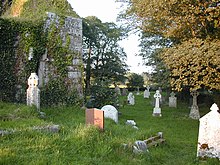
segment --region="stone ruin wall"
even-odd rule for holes
[[[63,47],[64,45],[65,47],[67,35],[69,37],[70,41],[69,50],[78,56],[73,57],[72,64],[73,65],[68,66],[68,74],[67,72],[68,81],[70,81],[69,85],[69,89],[76,88],[77,91],[80,97],[83,97],[82,75],[82,71],[81,69],[83,64],[82,61],[82,20],[78,18],[74,18],[68,16],[64,18],[64,23],[60,30],[60,38],[61,36]],[[39,83],[39,87],[41,87],[49,81],[49,75],[52,74],[53,70],[53,66],[51,66],[50,60],[52,61],[55,59],[49,59],[47,55],[47,48],[45,52],[41,59],[40,64],[38,71]],[[48,16],[45,23],[45,31],[50,29],[51,25],[54,24],[57,26],[59,25],[59,16],[58,16],[54,13],[47,12]]]

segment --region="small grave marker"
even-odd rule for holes
[[[177,98],[175,97],[175,93],[173,92],[170,93],[169,102],[169,107],[175,107],[176,109],[177,105]]]
[[[130,105],[134,105],[135,103],[135,98],[132,92],[130,92],[127,97],[128,103]]]
[[[94,108],[90,108],[92,109],[86,109],[86,125],[90,125],[88,124],[93,125],[98,126],[98,127],[100,130],[104,130],[104,112],[105,111]]]
[[[150,91],[150,86],[147,86],[147,89],[145,89],[144,94],[144,98],[149,98],[150,97],[150,93],[149,89]]]

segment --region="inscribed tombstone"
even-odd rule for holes
[[[212,110],[210,112],[199,119],[200,122],[198,139],[197,154],[198,157],[207,157],[216,158],[220,159],[220,116],[219,109],[215,103],[211,106],[210,110]]]
[[[144,98],[149,98],[150,96],[150,90],[149,92],[150,88],[149,85],[146,90],[145,88],[144,94]]]
[[[93,125],[98,126],[100,130],[104,130],[104,112],[105,111],[101,110],[95,108],[91,108],[93,109],[87,109],[86,112],[86,125],[90,125],[89,124]]]
[[[177,98],[175,97],[175,93],[173,92],[170,93],[169,102],[169,107],[177,107]]]
[[[133,105],[135,104],[135,98],[132,92],[130,92],[127,97],[128,103],[128,104]]]
[[[106,105],[104,106],[100,109],[104,111],[104,116],[105,118],[109,118],[113,120],[117,123],[118,123],[118,112],[116,108],[114,106],[110,105]]]

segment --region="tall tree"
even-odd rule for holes
[[[132,74],[128,76],[129,83],[128,84],[129,87],[137,88],[138,87],[143,87],[144,83],[144,79],[143,76],[135,73],[130,73]]]
[[[91,77],[96,81],[107,81],[111,82],[118,81],[122,81],[124,78],[124,73],[125,75],[127,65],[125,63],[126,55],[123,49],[119,46],[118,41],[120,41],[124,35],[123,30],[119,28],[113,23],[102,23],[97,17],[91,16],[84,19],[83,28],[84,44],[84,48],[88,50],[84,54],[84,62],[86,65],[85,71],[86,69],[86,89],[90,89]]]
[[[182,1],[174,0],[152,0],[154,1],[146,0],[128,0],[128,9],[126,10],[126,14],[130,19],[131,21],[136,20],[136,26],[141,28],[146,33],[148,33],[161,36],[172,40],[172,46],[164,51],[161,52],[159,57],[164,61],[168,69],[170,69],[172,81],[171,85],[177,90],[182,90],[183,87],[188,86],[193,90],[205,87],[213,89],[220,89],[218,84],[219,80],[218,73],[219,75],[219,66],[216,62],[219,57],[219,48],[215,45],[219,45],[220,35],[220,4],[219,0],[186,0]]]

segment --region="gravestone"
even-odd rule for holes
[[[110,105],[106,105],[104,106],[100,109],[104,111],[104,116],[105,118],[109,118],[113,120],[117,123],[118,123],[118,112],[116,108],[114,106]]]
[[[214,103],[211,107],[210,109],[211,111],[210,112],[199,119],[200,123],[199,128],[198,142],[197,149],[197,157],[201,157],[203,158],[205,157],[216,158],[220,159],[220,116],[219,109],[217,105],[217,104]]]
[[[122,96],[126,96],[128,92],[129,91],[125,88],[122,88]]]
[[[137,87],[137,93],[135,94],[140,95],[139,87]]]
[[[34,105],[38,108],[36,109],[40,109],[40,91],[38,87],[38,79],[39,81],[37,74],[35,73],[31,73],[30,77],[28,78],[28,82],[27,97],[27,105],[31,106]]]
[[[149,89],[150,91],[150,86],[148,86],[146,90],[145,88],[144,94],[144,98],[149,98],[150,97],[150,93]]]
[[[130,92],[127,97],[128,103],[130,105],[134,105],[135,103],[135,98],[132,92]]]
[[[115,88],[115,91],[117,95],[121,95],[121,92],[119,87],[117,85]]]
[[[92,109],[86,109],[86,125],[92,125],[99,126],[97,127],[101,130],[104,130],[104,112],[105,111],[94,108],[90,108]]]
[[[177,105],[177,98],[175,97],[175,93],[173,92],[170,93],[169,102],[169,107],[175,107],[176,109]]]
[[[189,117],[193,119],[199,119],[200,118],[199,109],[197,103],[197,97],[199,94],[200,93],[196,91],[192,91],[191,94],[193,98],[193,103],[191,107],[191,111],[190,112]]]
[[[139,140],[137,141],[135,141],[135,143],[133,147],[133,153],[137,153],[148,152],[147,144],[143,141]]]
[[[162,116],[161,113],[160,103],[161,95],[158,89],[157,91],[156,89],[156,93],[154,94],[155,102],[155,106],[153,110],[153,116]]]

